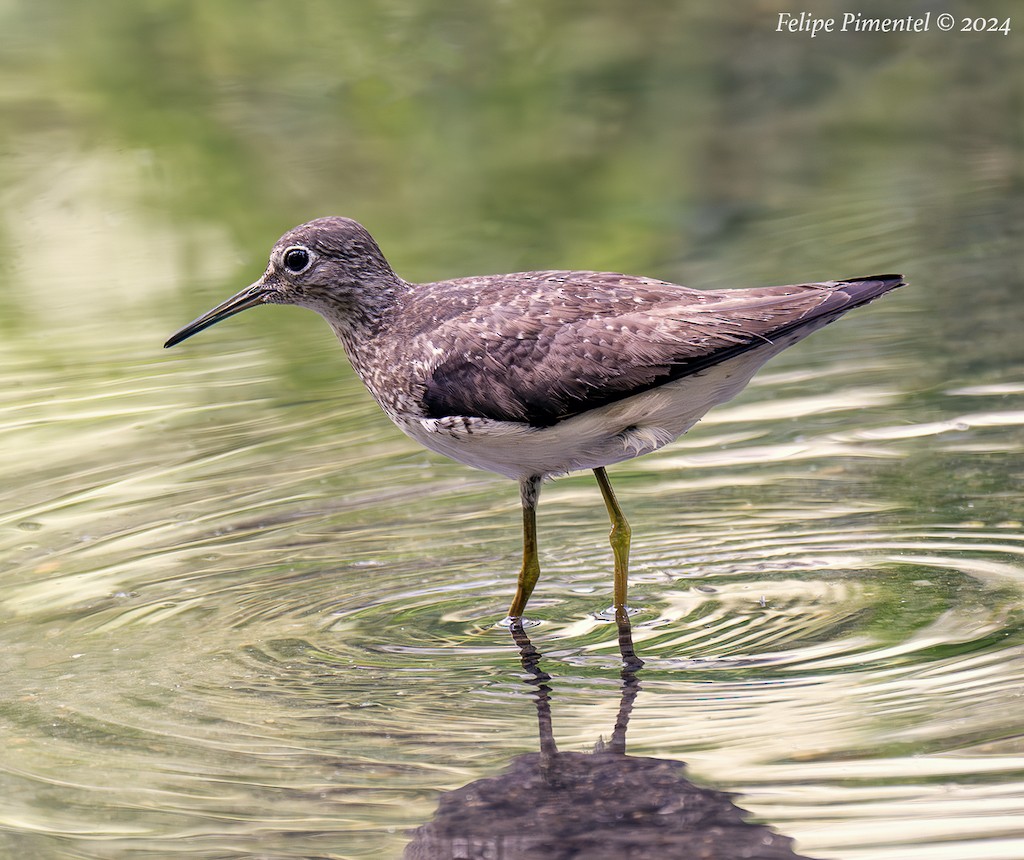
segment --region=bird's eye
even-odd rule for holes
[[[307,249],[300,247],[294,247],[286,250],[283,256],[283,262],[286,269],[293,273],[298,274],[308,268],[311,262],[311,255]]]

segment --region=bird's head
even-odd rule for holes
[[[171,336],[163,346],[170,347],[212,325],[249,308],[264,304],[295,304],[315,310],[335,326],[349,324],[356,318],[372,318],[402,283],[392,270],[371,235],[356,220],[340,217],[324,217],[301,225],[284,234],[271,251],[268,267],[260,279],[196,319]]]

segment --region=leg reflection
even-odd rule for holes
[[[596,742],[595,751],[625,755],[626,745],[626,731],[636,698],[641,688],[636,673],[645,665],[635,652],[628,614],[623,608],[615,611],[618,631],[618,645],[622,660],[620,675],[622,682],[619,708],[610,743]],[[554,737],[551,710],[551,676],[540,667],[542,655],[533,644],[521,623],[513,623],[510,628],[513,639],[519,650],[521,664],[528,676],[527,682],[535,686],[535,693],[542,760],[549,765],[558,751]]]
[[[619,710],[609,746],[609,752],[624,755],[626,751],[626,732],[629,720],[633,710],[636,698],[641,688],[636,674],[644,665],[643,661],[636,655],[632,639],[631,626],[627,612],[623,609],[616,608],[616,620],[618,627],[618,644],[623,663],[621,672],[622,684]]]
[[[550,698],[551,688],[547,683],[551,680],[550,676],[540,668],[541,654],[531,642],[521,622],[511,624],[511,634],[519,649],[521,665],[528,676],[528,682],[535,687],[534,695],[537,712],[540,746],[541,764],[542,768],[548,768],[556,755],[557,749],[554,738]]]

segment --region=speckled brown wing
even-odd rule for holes
[[[549,426],[567,418],[697,372],[753,348],[839,315],[904,283],[899,275],[888,275],[844,281],[725,291],[698,291],[659,281],[608,273],[572,272],[541,272],[456,280],[427,286],[410,307],[426,325],[422,334],[410,323],[408,333],[418,350],[424,349],[438,357],[422,380],[422,407],[427,417],[468,416]],[[451,314],[442,320],[428,310],[443,304]],[[431,302],[431,291],[443,288],[446,302]]]

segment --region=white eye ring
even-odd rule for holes
[[[284,268],[291,274],[300,274],[306,271],[312,265],[314,257],[313,253],[304,246],[295,245],[297,246],[291,246],[284,251],[281,258]]]

